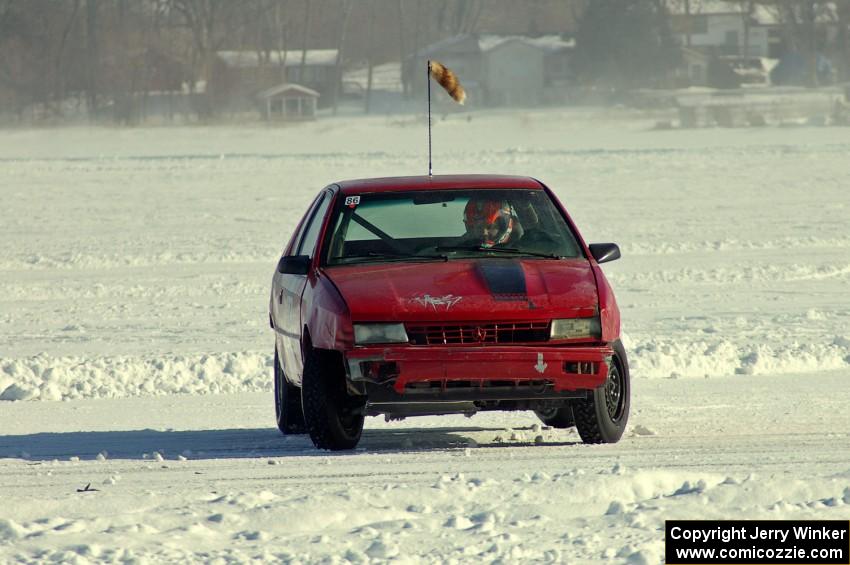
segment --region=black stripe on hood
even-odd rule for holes
[[[477,268],[495,301],[527,301],[528,298],[524,271],[520,262],[511,260],[489,260],[478,262]]]

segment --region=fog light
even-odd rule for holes
[[[587,374],[596,374],[598,371],[598,364],[593,362],[571,361],[566,361],[563,365],[563,369],[565,373],[582,375]]]

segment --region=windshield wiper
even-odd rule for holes
[[[514,248],[494,247],[485,247],[478,245],[473,245],[471,246],[439,246],[434,249],[437,251],[465,251],[488,252],[507,254],[518,254],[546,258],[559,259],[563,257],[550,253],[542,253]]]
[[[333,259],[340,262],[348,262],[348,260],[365,259],[377,261],[385,261],[389,262],[396,261],[416,261],[421,260],[428,261],[432,260],[447,261],[448,257],[445,255],[424,255],[396,252],[369,252],[365,254],[351,255],[335,257]]]

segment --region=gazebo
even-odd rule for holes
[[[257,96],[261,104],[262,111],[266,120],[280,119],[285,120],[311,120],[316,118],[317,99],[321,95],[314,90],[294,83],[285,83],[261,91]]]

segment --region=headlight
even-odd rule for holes
[[[552,320],[551,326],[550,339],[599,338],[601,338],[601,324],[598,316],[586,318],[558,319]]]
[[[369,324],[354,324],[355,344],[360,345],[390,343],[405,343],[409,341],[403,323],[371,323]]]

